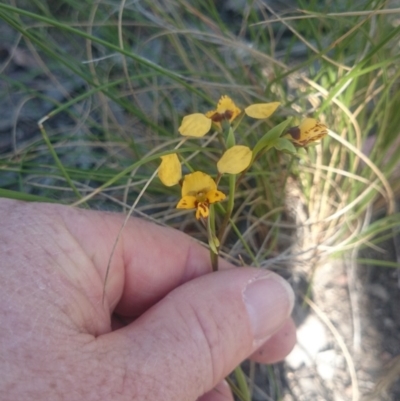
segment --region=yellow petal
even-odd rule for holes
[[[207,118],[204,114],[198,113],[194,113],[184,117],[180,126],[178,130],[182,136],[195,137],[202,137],[208,133],[211,127],[212,122],[210,118]]]
[[[194,196],[183,196],[181,200],[179,202],[176,207],[178,209],[192,209],[196,208],[196,197]]]
[[[218,171],[222,174],[224,173],[233,174],[237,174],[245,170],[250,164],[252,157],[252,151],[248,147],[240,145],[235,145],[227,150],[220,159],[217,164]]]
[[[280,104],[280,102],[272,102],[270,103],[265,103],[253,104],[249,106],[245,109],[245,112],[249,117],[257,119],[265,119],[272,115],[278,107]]]
[[[225,113],[228,111],[232,113],[232,115],[229,119],[229,121],[231,121],[237,117],[241,112],[241,111],[236,105],[231,98],[225,95],[221,97],[218,103],[217,108],[217,112],[221,114]]]
[[[208,201],[210,204],[222,201],[226,198],[226,195],[222,192],[218,190],[212,190],[207,192],[206,197]]]
[[[298,127],[293,127],[289,129],[284,137],[289,139],[298,146],[306,146],[310,143],[318,140],[324,137],[328,134],[327,126],[323,124],[319,121],[315,119],[311,118],[305,118]]]
[[[171,154],[167,155],[161,157],[162,161],[159,168],[158,172],[158,176],[162,183],[166,186],[172,186],[177,184],[180,180],[182,176],[181,169],[181,164],[178,157],[176,153]]]
[[[195,196],[199,194],[203,193],[204,195],[210,191],[217,188],[214,180],[208,175],[202,172],[199,171],[186,175],[183,182],[181,194],[182,194],[182,198],[188,195]]]
[[[227,96],[222,96],[219,101],[216,109],[208,112],[205,115],[218,125],[220,125],[220,122],[224,120],[231,122],[242,112],[235,104],[232,99]]]
[[[306,136],[313,137],[322,133],[327,136],[327,126],[323,124],[318,120],[311,118],[306,118],[301,122],[299,126],[301,133],[302,136]]]

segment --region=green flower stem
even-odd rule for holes
[[[213,271],[218,271],[218,265],[219,245],[219,241],[216,235],[215,222],[215,212],[214,205],[210,205],[210,211],[209,215],[207,219],[207,227],[208,241],[210,249],[210,257]]]
[[[211,260],[212,270],[214,272],[218,271],[218,254],[214,253],[211,249],[210,252],[210,256]]]
[[[228,149],[232,147],[236,144],[235,135],[234,137],[234,132],[231,126],[229,126],[228,133],[226,139],[226,148]]]
[[[228,202],[225,215],[218,234],[218,240],[221,241],[232,214],[234,206],[234,202],[236,185],[236,175],[234,174],[230,174],[229,177],[229,189]]]
[[[248,244],[244,238],[243,238],[242,234],[239,229],[236,225],[234,221],[231,219],[229,219],[229,224],[230,222],[233,231],[237,236],[241,242],[247,254],[251,259],[252,263],[255,267],[260,267],[257,259],[254,253],[250,248]],[[226,212],[225,208],[219,203],[215,204],[215,205],[219,212],[223,214],[227,213]]]
[[[227,208],[227,214],[229,219],[233,211],[234,205],[234,200],[236,184],[236,175],[234,174],[230,174],[229,177],[229,196]]]

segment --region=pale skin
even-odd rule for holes
[[[295,340],[295,329],[290,315],[294,300],[291,290],[278,276],[253,268],[235,268],[220,260],[221,271],[212,274],[208,251],[182,232],[137,219],[131,218],[124,229],[111,262],[104,303],[102,299],[105,273],[113,245],[124,219],[123,215],[78,209],[56,205],[18,202],[4,199],[0,201],[0,325],[0,399],[5,401],[46,400],[95,400],[232,401],[233,397],[224,379],[240,362],[249,357],[259,362],[270,363],[283,359],[293,347]]]

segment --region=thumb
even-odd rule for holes
[[[138,399],[193,400],[210,390],[281,327],[290,315],[293,306],[294,296],[289,284],[276,274],[253,268],[240,268],[222,271],[202,276],[186,283],[174,290],[158,303],[129,325],[121,329],[98,338],[102,354],[107,359],[103,363],[114,366],[116,354],[123,356],[124,366],[123,376],[125,390]]]

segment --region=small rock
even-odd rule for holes
[[[309,366],[313,365],[317,355],[321,350],[327,347],[328,341],[325,327],[321,321],[316,317],[310,314],[297,331],[297,343],[292,351],[285,360],[288,366],[293,369],[297,369],[304,364],[304,365]]]
[[[335,375],[336,371],[339,367],[340,363],[338,356],[335,350],[331,349],[330,350],[324,351],[317,354],[316,359],[316,368],[321,378],[327,381],[332,381]]]

